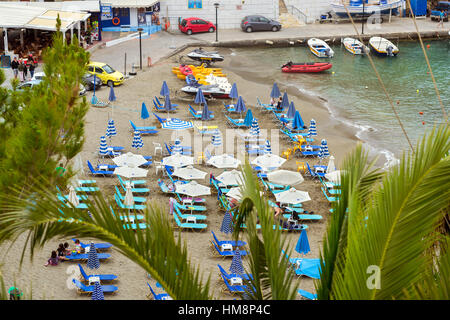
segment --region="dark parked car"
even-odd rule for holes
[[[95,76],[89,73],[87,73],[82,77],[82,81],[87,91],[88,89],[89,91],[94,89],[94,85],[96,90],[100,88],[102,85],[102,80],[98,77],[94,77]],[[94,82],[94,78],[95,78],[95,84]]]
[[[199,18],[193,17],[189,17],[191,18],[187,18],[183,19],[179,25],[179,30],[184,33],[191,35],[192,33],[205,32],[214,32],[216,28],[214,24],[208,21]]]
[[[269,19],[263,16],[257,15],[252,15],[250,16],[246,16],[241,22],[241,26],[242,30],[246,32],[261,31],[273,31],[275,32],[280,30],[282,26],[279,22]]]

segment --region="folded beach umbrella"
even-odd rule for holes
[[[136,148],[136,150],[137,150],[143,147],[143,142],[140,133],[140,131],[134,131],[134,134],[132,144],[132,148]]]
[[[241,113],[246,111],[245,103],[244,102],[242,96],[239,96],[239,97],[236,104],[235,111]]]
[[[240,185],[242,185],[244,180],[241,172],[233,169],[234,170],[228,171],[224,171],[223,173],[216,177],[217,180],[223,184],[227,186]]]
[[[238,92],[236,83],[233,83],[231,90],[229,94],[229,97],[233,99],[238,98]]]
[[[341,180],[341,176],[343,172],[342,170],[334,170],[336,171],[329,172],[325,174],[325,178],[331,182],[338,184],[340,184]]]
[[[149,113],[147,108],[145,104],[145,102],[143,102],[141,108],[141,117],[142,119],[146,119],[149,118]]]
[[[295,248],[296,251],[301,254],[306,254],[310,252],[310,247],[307,235],[306,230],[302,230],[299,237],[297,244]]]
[[[136,167],[126,166],[122,166],[120,167],[116,167],[114,170],[114,174],[122,176],[129,179],[134,178],[146,177],[148,172],[148,170],[142,168]]]
[[[227,210],[224,215],[221,226],[220,231],[226,234],[234,232],[233,231],[233,224],[231,216],[231,215]]]
[[[327,157],[330,156],[328,148],[327,141],[326,139],[322,139],[319,151],[319,156],[322,160],[323,159]]]
[[[96,281],[94,285],[94,288],[91,299],[94,300],[104,300],[104,296],[102,288],[99,281]]]
[[[108,121],[107,131],[106,132],[106,136],[110,138],[111,140],[111,137],[117,135],[116,127],[115,126],[113,118]]]
[[[251,109],[248,109],[246,115],[244,119],[244,123],[243,121],[244,126],[250,127],[252,123],[253,117]]]
[[[310,136],[317,136],[316,121],[313,119],[311,119],[310,122],[310,126],[308,131]]]
[[[219,130],[217,128],[215,132],[212,136],[212,140],[211,142],[214,147],[217,148],[222,145],[222,138]],[[217,150],[216,151],[217,153]]]
[[[210,112],[207,104],[205,100],[205,104],[204,102],[203,106],[201,120],[204,121],[210,120],[211,116],[211,112]]]
[[[294,117],[294,119],[292,125],[293,129],[300,130],[304,129],[304,123],[299,112],[300,111],[296,111]]]
[[[199,105],[203,103],[206,103],[206,100],[204,96],[203,92],[201,88],[198,88],[195,98],[194,103],[199,104]]]
[[[293,119],[295,115],[296,111],[293,101],[292,100],[289,106],[288,110],[286,114],[286,117],[289,119]]]
[[[207,164],[211,165],[217,168],[237,168],[241,163],[241,161],[228,154],[224,154],[220,155],[212,156],[207,162]]]
[[[165,97],[170,95],[170,92],[167,84],[164,80],[160,91],[160,95]]]
[[[70,186],[69,189],[68,201],[75,207],[79,207],[78,206],[80,203],[75,191],[75,188],[72,186]]]
[[[184,194],[191,197],[196,197],[200,196],[209,195],[211,194],[211,191],[209,187],[199,184],[195,181],[192,181],[188,183],[175,183],[175,191],[180,194]]]
[[[185,180],[202,179],[204,179],[207,173],[207,172],[199,170],[190,165],[182,168],[175,168],[173,175]]]
[[[133,206],[134,204],[134,199],[132,191],[131,185],[128,181],[126,184],[126,191],[124,201],[124,205],[127,206]]]
[[[183,155],[176,153],[162,159],[163,164],[169,166],[178,167],[182,167],[195,164],[194,163],[194,158],[189,156],[187,156]]]
[[[266,141],[264,149],[264,153],[267,154],[272,154],[270,142],[271,141],[267,140]]]
[[[242,263],[242,259],[240,254],[240,250],[236,249],[234,252],[234,254],[231,265],[229,271],[233,274],[243,274],[244,272],[243,264]]]
[[[164,108],[167,112],[168,114],[170,111],[174,111],[174,109],[171,103],[171,101],[169,95],[167,95],[166,97],[165,95]]]
[[[112,159],[115,164],[119,166],[124,166],[137,167],[147,162],[147,161],[143,156],[138,154],[134,154],[130,152],[123,154]]]
[[[178,138],[177,140],[176,138],[175,143],[171,151],[173,155],[175,153],[181,154],[183,150],[182,145],[181,147],[181,142]]]
[[[260,128],[258,122],[259,121],[255,118],[253,118],[250,130],[250,135],[255,136],[259,136],[260,134]]]
[[[289,107],[289,100],[287,92],[286,91],[283,95],[283,96],[281,104],[281,107],[284,111],[284,109]]]
[[[308,193],[308,192],[301,191],[294,188],[290,188],[289,190],[280,192],[275,194],[275,199],[276,197],[277,202],[289,204],[298,204],[303,202],[310,201],[311,199]]]
[[[277,170],[267,174],[268,181],[277,184],[292,186],[294,186],[302,183],[304,180],[303,176],[298,172],[294,171],[282,170]]]
[[[271,98],[279,98],[281,95],[281,93],[277,85],[277,83],[274,83],[270,95]]]
[[[90,245],[89,250],[87,263],[87,267],[91,269],[98,269],[100,266],[100,264],[99,260],[95,246],[93,242],[91,242]]]
[[[96,85],[96,74],[94,74],[94,82],[93,91],[93,95],[91,99],[91,103],[95,105],[96,104],[98,103],[98,100],[95,93]]]
[[[114,86],[112,86],[114,85],[110,86],[110,90],[108,100],[111,102],[116,101],[116,98],[114,90]]]
[[[107,148],[108,148],[105,136],[101,136],[100,139],[100,143],[99,154],[102,156],[104,156],[108,154],[108,152]]]
[[[328,173],[335,171],[336,169],[334,161],[335,157],[334,156],[330,156],[326,171]]]
[[[281,166],[287,160],[274,154],[265,154],[255,158],[251,163],[253,164],[267,169],[272,168],[277,168]]]

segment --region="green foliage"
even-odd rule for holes
[[[13,185],[21,185],[23,189],[29,188],[33,183],[41,184],[47,182],[53,185],[57,183],[63,186],[72,173],[68,163],[81,149],[84,142],[84,117],[87,113],[88,107],[85,98],[79,98],[79,85],[87,63],[89,59],[89,54],[74,44],[68,45],[63,42],[61,34],[57,32],[54,37],[52,47],[47,49],[44,54],[44,71],[46,76],[40,85],[22,91],[16,90],[17,81],[13,83],[13,90],[0,89],[0,105],[1,117],[6,120],[1,124],[0,137],[4,142],[0,148],[0,190],[6,190]],[[61,163],[66,169],[66,174],[61,177],[55,170]],[[0,75],[0,82],[4,79]]]
[[[437,259],[444,273],[434,268],[433,254],[429,254],[433,239],[432,235],[441,222],[448,209],[450,196],[450,155],[450,130],[448,126],[442,125],[423,138],[416,148],[415,153],[403,156],[399,165],[393,167],[383,174],[373,171],[360,147],[347,158],[343,167],[345,173],[341,179],[342,189],[341,199],[334,207],[334,211],[328,227],[321,259],[322,267],[321,279],[317,284],[318,299],[406,299],[413,296],[432,294],[429,298],[448,297],[448,285],[441,285],[437,291],[432,291],[431,278],[436,283],[443,283],[436,275],[443,276],[448,273],[448,254],[440,247],[442,255]],[[366,284],[370,275],[368,271],[370,266],[379,267],[380,285],[377,289]],[[441,290],[447,290],[445,295]]]

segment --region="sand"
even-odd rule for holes
[[[174,92],[183,86],[184,82],[171,73],[171,68],[176,65],[178,55],[159,62],[133,78],[129,79],[121,86],[114,88],[117,99],[109,108],[90,108],[86,118],[86,142],[80,155],[84,166],[84,174],[80,173],[79,178],[89,178],[86,159],[95,165],[98,160],[97,152],[100,136],[105,134],[109,116],[114,119],[118,135],[112,138],[112,145],[124,146],[126,151],[136,152],[131,147],[132,135],[129,119],[137,125],[156,125],[153,116],[146,120],[140,119],[141,103],[145,102],[150,113],[153,105],[152,99],[155,95],[159,96],[162,81],[166,80],[171,90],[172,102],[178,104],[178,112],[173,115],[184,120],[188,118],[187,101],[174,98],[180,96],[179,92]],[[26,251],[23,266],[19,269],[20,255],[27,236],[23,235],[9,248],[10,244],[6,243],[1,246],[1,267],[7,288],[15,282],[26,294],[32,292],[32,299],[91,299],[87,295],[80,296],[70,285],[70,279],[78,268],[76,263],[64,262],[55,267],[43,267],[51,251],[56,250],[58,243],[66,241],[73,245],[71,239],[55,239],[49,242],[41,249],[36,251],[33,262],[29,261],[29,250]],[[218,201],[214,195],[206,197],[208,231],[202,232],[181,232],[182,240],[186,242],[191,262],[200,268],[205,280],[211,274],[211,295],[218,299],[234,299],[231,295],[221,292],[218,263],[228,270],[232,260],[214,256],[210,247],[211,231],[215,232],[220,240],[230,237],[219,232],[224,212],[218,210]],[[319,99],[303,96],[296,90],[286,88],[306,123],[313,117],[318,123],[318,139],[327,138],[330,152],[335,157],[338,168],[344,156],[357,143],[352,130],[333,120]],[[112,256],[108,261],[102,262],[99,270],[91,271],[82,264],[88,274],[98,273],[119,275],[116,284],[120,289],[113,295],[106,295],[106,299],[138,300],[145,299],[149,292],[146,281],[159,293],[163,292],[160,288],[156,288],[154,280],[148,279],[145,271],[120,253],[113,249],[108,251]],[[283,151],[290,146],[284,139],[277,146],[277,130],[269,131],[275,128],[271,114],[263,114],[255,107],[257,95],[267,104],[272,83],[265,83],[263,79],[244,78],[231,70],[238,67],[236,60],[230,54],[230,49],[219,49],[226,57],[225,62],[216,66],[224,68],[230,83],[236,82],[240,93],[258,121],[261,129],[267,129],[274,153]],[[323,219],[317,222],[306,222],[311,251],[306,257],[318,259],[328,219],[330,205],[321,193],[320,184],[307,177],[298,189],[308,191],[312,200],[303,204],[304,209],[322,215]],[[153,142],[163,143],[173,141],[175,137],[171,131],[161,129],[156,136],[143,136],[144,147],[137,152],[143,155],[153,155],[154,150]],[[214,111],[215,119],[206,124],[211,125],[218,125],[223,134],[224,146],[233,145],[225,135],[226,127],[222,100],[209,101],[210,110]],[[161,193],[156,181],[161,175],[157,176],[153,165],[149,170],[147,179],[150,190],[150,199],[168,205],[168,196]],[[97,183],[105,195],[112,198],[117,179],[96,177]],[[283,169],[297,170],[296,161],[307,161],[310,165],[319,163],[316,159],[292,158],[283,165]],[[195,158],[210,142],[210,136],[206,136],[204,141],[194,140],[193,153]],[[314,282],[309,277],[296,278],[303,290],[314,292]],[[106,101],[110,90],[105,87],[95,93],[99,99]],[[200,169],[216,175],[220,174],[223,170],[200,165],[195,166]],[[294,248],[300,233],[284,233]],[[242,159],[242,150],[236,146],[234,150],[226,149],[227,153],[234,153]],[[188,144],[188,135],[183,135],[183,144]],[[204,180],[198,182],[208,186],[208,175]],[[162,157],[158,153],[153,160],[160,161]],[[100,162],[113,163],[108,158]],[[92,91],[85,97],[90,101]],[[194,108],[199,109],[192,100],[191,104]],[[81,239],[86,243],[91,239]],[[299,256],[295,251],[292,256]],[[158,115],[165,117],[164,112]],[[192,129],[189,133],[194,137]]]

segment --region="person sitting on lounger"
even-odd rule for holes
[[[61,261],[68,260],[63,256],[58,256],[56,251],[52,251],[51,256],[48,260],[46,264],[43,266],[53,265],[51,266],[56,266]]]
[[[75,246],[74,250],[71,251],[77,253],[82,253],[84,252],[84,248],[81,246],[79,238],[78,240],[77,238],[75,242]]]
[[[281,106],[283,97],[282,99],[281,95],[276,106],[277,111],[282,111],[282,107]]]
[[[65,257],[66,255],[66,248],[65,248],[63,243],[60,243],[58,249],[57,248],[57,253],[58,257]]]

